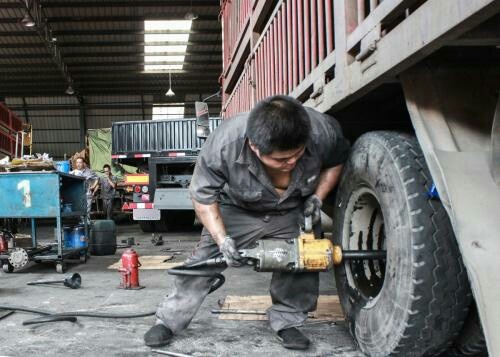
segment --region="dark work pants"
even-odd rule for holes
[[[308,312],[315,311],[319,290],[319,273],[281,273],[275,272],[272,277],[270,291],[273,304],[267,312],[271,328],[276,331],[286,328],[302,325],[307,318]],[[221,212],[226,228],[227,234],[233,238],[239,248],[247,247],[257,240],[269,238],[278,239],[286,239],[298,236],[301,210],[296,210],[283,215],[279,214],[267,215],[260,213],[246,211],[232,206],[221,206]],[[173,285],[173,291],[164,298],[157,311],[157,323],[161,323],[168,327],[175,333],[185,329],[189,324],[207,295],[212,284],[212,278],[185,276],[176,276]],[[219,248],[207,231],[203,229],[200,241],[186,261],[188,263],[205,260],[219,255]],[[222,272],[224,268],[211,268],[212,271]]]
[[[102,209],[106,216],[106,219],[111,220],[112,218],[112,213],[113,199],[111,198],[102,198]]]

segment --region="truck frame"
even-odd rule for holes
[[[452,255],[463,263],[480,321],[477,335],[483,334],[490,355],[500,355],[500,242],[498,238],[500,230],[500,127],[500,0],[276,0],[223,0],[221,17],[223,26],[223,117],[228,118],[237,113],[250,110],[257,101],[274,94],[287,94],[320,111],[331,114],[340,121],[346,134],[355,144],[338,191],[345,190],[351,174],[363,175],[363,170],[355,167],[356,159],[370,161],[370,155],[361,149],[377,142],[391,148],[385,154],[399,153],[393,162],[399,171],[391,171],[405,179],[404,184],[409,188],[417,178],[404,175],[414,167],[405,161],[410,154],[415,156],[412,162],[420,162],[422,175],[437,188],[438,194],[425,203],[438,204],[448,213],[436,227],[450,226],[453,242],[459,249]],[[438,339],[422,337],[429,325],[421,321],[416,324],[420,332],[412,331],[410,327],[388,330],[388,334],[407,333],[413,340],[436,345],[427,347],[405,344],[403,335],[382,346],[386,338],[379,337],[379,343],[371,340],[375,333],[366,325],[372,322],[368,310],[381,302],[377,294],[354,314],[348,301],[341,301],[353,335],[364,352],[370,355],[404,354],[410,352],[414,355],[437,354],[444,349],[453,348],[465,356],[482,350],[460,346],[465,339],[463,331]],[[420,280],[416,266],[407,279],[414,279],[408,288],[414,298],[426,298],[432,291],[417,296],[418,285],[431,277]],[[420,228],[426,232],[432,221],[409,229],[405,237],[412,243]],[[337,274],[337,285],[347,284],[358,289],[355,279]],[[410,324],[423,312],[413,310],[398,322]],[[336,222],[347,213],[334,208],[334,226],[342,227],[343,222]],[[412,264],[428,264],[427,260],[417,261],[418,252],[414,250],[407,259]],[[408,222],[413,223],[422,206],[408,211]],[[374,205],[384,209],[382,200],[375,196]],[[387,280],[387,270],[382,269],[386,280],[379,287],[381,293]],[[433,239],[430,233],[423,238],[424,245]],[[385,210],[382,221],[395,211]],[[408,198],[403,209],[414,207]],[[339,227],[333,234],[343,235]],[[429,307],[427,323],[433,313]],[[428,253],[438,254],[440,247]],[[386,231],[386,244],[391,233]],[[442,316],[451,321],[443,310]],[[422,245],[414,243],[415,250]]]

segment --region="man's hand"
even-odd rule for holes
[[[304,204],[304,216],[311,216],[313,225],[319,223],[321,219],[321,213],[322,201],[318,196],[313,194],[309,197],[306,200]]]
[[[227,236],[226,237],[222,243],[219,248],[224,257],[227,264],[232,266],[237,267],[241,266],[242,264],[240,261],[242,258],[239,253],[236,246],[235,242],[231,237]]]

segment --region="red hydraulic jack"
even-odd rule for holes
[[[119,288],[124,289],[128,289],[137,290],[145,287],[139,285],[139,267],[141,266],[138,255],[133,249],[128,249],[123,252],[121,259],[122,263],[122,268],[119,269],[119,271],[122,276],[122,281]]]

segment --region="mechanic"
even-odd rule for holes
[[[101,192],[100,194],[102,201],[102,206],[103,211],[106,215],[107,220],[112,220],[112,214],[113,202],[115,194],[115,190],[117,182],[117,178],[111,173],[111,168],[109,164],[104,164],[103,169],[104,176],[99,178],[99,186],[96,186],[93,191],[93,195],[95,195],[98,188],[100,188]]]
[[[305,215],[312,215],[313,224],[320,224],[322,202],[336,185],[348,155],[349,143],[343,136],[339,123],[332,117],[302,106],[300,102],[288,96],[274,96],[257,103],[250,113],[245,113],[224,121],[208,138],[199,155],[190,186],[190,192],[196,213],[204,227],[200,241],[187,260],[188,264],[223,255],[228,265],[237,266],[242,265],[238,250],[249,246],[258,239],[288,239],[298,236]],[[270,325],[285,348],[304,350],[309,347],[310,341],[297,327],[303,325],[310,311],[315,311],[319,292],[319,273],[298,273],[274,272],[269,289],[273,303],[267,312]],[[176,333],[186,328],[209,292],[213,279],[209,277],[176,276],[173,291],[164,298],[156,313],[157,322],[144,336],[146,345],[156,347],[168,344]],[[219,273],[223,268],[210,268]]]
[[[86,166],[86,162],[82,157],[78,157],[75,161],[76,168],[69,173],[76,176],[85,177],[86,181],[86,190],[87,212],[87,216],[90,221],[91,203],[92,205],[93,192],[96,187],[98,183],[98,177],[96,173]]]

